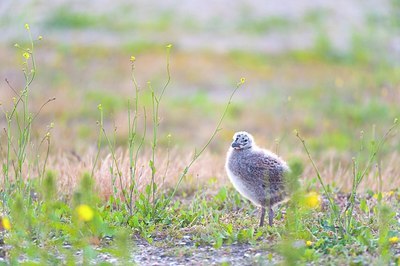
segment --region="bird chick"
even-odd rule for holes
[[[255,143],[253,136],[245,131],[234,133],[233,141],[227,155],[225,167],[229,178],[236,190],[243,196],[251,201],[257,206],[261,207],[260,227],[264,225],[264,221],[266,208],[268,208],[269,225],[272,226],[274,213],[272,207],[275,204],[283,200],[285,194],[285,174],[290,171],[285,161],[275,154],[267,150],[259,148]]]

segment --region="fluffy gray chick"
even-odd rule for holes
[[[290,171],[285,161],[273,153],[267,150],[259,148],[255,143],[252,135],[243,131],[234,134],[233,141],[227,154],[226,165],[225,165],[228,176],[233,185],[240,194],[251,201],[257,206],[261,206],[261,211],[260,226],[263,226],[267,206],[268,208],[269,225],[272,226],[274,214],[272,208],[273,205],[283,200],[285,193],[285,184],[284,175]]]

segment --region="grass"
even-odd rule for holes
[[[243,258],[242,263],[326,264],[380,264],[397,263],[400,230],[395,211],[399,204],[400,192],[397,188],[398,160],[397,121],[390,125],[393,118],[399,115],[397,105],[389,95],[395,96],[398,69],[389,67],[366,76],[374,66],[352,65],[334,62],[275,58],[274,66],[256,56],[237,53],[217,58],[219,68],[253,66],[255,74],[240,81],[235,88],[218,95],[226,101],[216,100],[201,92],[182,99],[167,96],[177,73],[191,73],[185,53],[172,54],[168,45],[166,63],[163,67],[165,82],[141,82],[141,62],[149,60],[145,50],[135,58],[126,57],[124,65],[131,73],[131,90],[122,97],[92,90],[82,93],[84,101],[91,101],[92,110],[71,110],[75,117],[87,123],[81,137],[91,143],[92,148],[52,150],[64,139],[57,137],[58,118],[50,113],[67,102],[66,109],[72,109],[67,100],[54,107],[53,99],[36,98],[33,90],[39,70],[36,43],[27,27],[31,42],[18,48],[23,64],[24,85],[19,90],[10,82],[9,87],[15,99],[3,104],[5,128],[1,136],[2,169],[1,212],[1,236],[4,243],[2,257],[6,263],[74,264],[113,263],[105,254],[123,264],[134,263],[133,255],[153,251],[178,261],[197,253],[202,258],[211,251],[217,260],[230,247],[232,256],[229,260]],[[261,142],[268,138],[270,147],[289,159],[294,178],[300,177],[300,186],[294,186],[292,200],[277,208],[274,227],[257,228],[258,210],[234,191],[225,178],[223,170],[225,149],[239,120],[242,126],[262,133],[265,124],[270,125],[268,137],[255,134]],[[256,91],[250,89],[253,80],[266,69],[271,73],[266,82]],[[235,96],[259,98],[253,105],[247,106]],[[67,118],[67,126],[61,130],[80,130]],[[176,133],[168,133],[182,122],[183,130]],[[102,53],[98,52],[86,59],[101,60]],[[303,84],[288,84],[287,77]],[[107,77],[112,79],[108,84],[116,85],[113,79],[115,71]],[[319,86],[310,86],[309,79],[313,80]],[[298,127],[298,138],[291,132]],[[254,127],[254,121],[261,122],[262,126]],[[179,139],[189,134],[189,141]],[[337,77],[328,76],[333,69]],[[286,87],[285,94],[280,91],[280,86]],[[193,139],[194,133],[204,138]],[[47,119],[47,127],[40,124]],[[79,63],[85,69],[85,60]],[[281,84],[276,81],[286,77]],[[77,48],[78,54],[86,54]]]
[[[61,6],[56,9],[54,13],[50,15],[44,20],[43,25],[53,30],[68,29],[72,29],[76,30],[83,29],[103,29],[112,31],[125,32],[134,30],[143,31],[141,32],[150,31],[162,32],[172,27],[173,20],[174,18],[173,13],[166,11],[160,12],[158,16],[147,21],[141,21],[134,18],[127,18],[119,15],[122,13],[127,13],[132,12],[130,5],[126,7],[127,11],[123,9],[119,10],[112,10],[109,13],[93,12],[89,15],[84,12],[74,11],[66,6]]]
[[[44,23],[53,28],[71,28],[75,29],[92,27],[99,26],[104,21],[105,17],[93,15],[88,16],[87,14],[76,13],[69,11],[67,8],[61,7],[49,18],[48,17],[47,21]]]
[[[279,16],[254,19],[247,15],[245,12],[243,19],[238,26],[238,30],[244,32],[258,35],[267,33],[271,31],[280,31],[289,29],[294,26],[294,22]]]

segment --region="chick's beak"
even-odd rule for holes
[[[231,147],[234,148],[240,148],[240,144],[234,141],[233,143],[232,141]]]

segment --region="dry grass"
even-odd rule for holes
[[[205,152],[198,160],[189,171],[188,175],[184,178],[178,191],[178,195],[190,195],[199,191],[206,194],[215,194],[221,186],[230,185],[224,169],[225,154]],[[84,173],[90,173],[97,153],[92,149],[80,156],[74,152],[61,152],[57,154],[50,155],[48,162],[47,169],[56,172],[59,194],[68,197],[72,195]],[[95,188],[103,199],[110,197],[113,193],[112,179],[116,178],[115,185],[120,197],[122,194],[120,189],[129,187],[130,180],[129,156],[127,150],[119,149],[115,152],[122,179],[111,173],[110,167],[115,167],[111,154],[101,153],[100,158],[94,172]],[[174,187],[183,171],[193,156],[193,152],[176,149],[171,149],[168,162],[168,150],[160,150],[156,156],[156,182],[162,192]],[[400,186],[400,180],[397,175],[400,171],[400,167],[398,163],[400,156],[399,152],[393,152],[382,159],[380,165],[374,164],[360,186],[361,193],[367,190],[378,191],[388,191]],[[319,168],[322,177],[327,184],[331,184],[345,192],[351,191],[352,179],[352,159],[345,156],[339,157],[338,152],[332,152],[317,159],[316,163]],[[149,164],[150,152],[142,155],[138,158],[136,177],[137,190],[142,191],[151,180],[151,171]],[[316,176],[314,171],[306,156],[300,155],[302,163],[305,167],[301,179],[304,185],[309,185],[310,189],[318,186],[317,182],[312,181]],[[26,174],[27,178],[37,176],[37,168],[31,167],[31,172]],[[281,154],[284,158],[289,156],[285,154]]]
[[[394,152],[385,157],[379,164],[375,163],[365,177],[360,185],[359,190],[360,192],[364,192],[368,190],[377,191],[381,190],[383,191],[387,191],[395,189],[400,185],[399,175],[400,171],[400,166],[398,163],[400,159],[400,153]],[[348,192],[352,189],[353,175],[352,158],[338,158],[338,154],[332,153],[316,161],[322,177],[327,184],[333,184],[344,192]],[[306,181],[317,176],[309,163],[305,160],[306,166],[302,176],[302,180]]]
[[[90,173],[93,165],[96,154],[93,149],[82,156],[79,156],[74,153],[61,153],[50,156],[47,168],[57,173],[58,187],[59,193],[67,196],[72,194],[84,173]],[[213,189],[226,184],[228,180],[224,175],[224,160],[219,155],[208,153],[204,153],[193,166],[183,181],[179,191],[189,194],[201,188],[205,188],[211,182],[214,184]],[[113,194],[112,178],[117,178],[115,183],[120,197],[121,195],[121,187],[125,188],[129,187],[130,181],[130,171],[129,156],[127,151],[120,149],[116,151],[116,159],[118,163],[118,167],[122,174],[121,180],[110,172],[110,167],[115,167],[111,154],[104,155],[99,161],[93,175],[96,184],[96,188],[102,198],[107,198]],[[174,187],[180,175],[193,156],[193,152],[181,152],[175,149],[170,151],[170,158],[168,163],[168,151],[161,151],[157,153],[156,165],[157,169],[156,178],[156,182],[160,189],[163,190]],[[151,179],[151,170],[149,166],[150,152],[139,157],[137,163],[136,182],[138,191],[143,191]]]

